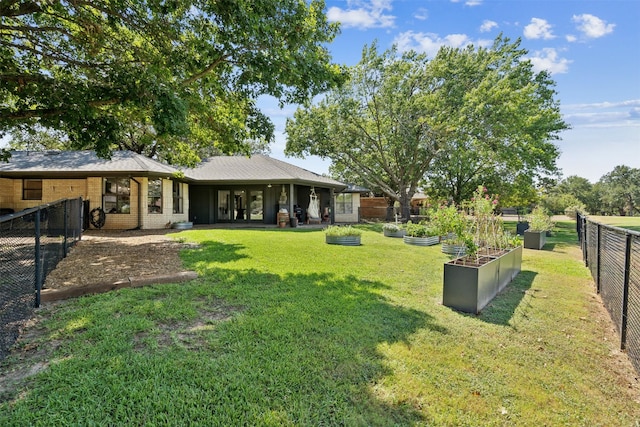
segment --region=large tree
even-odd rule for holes
[[[637,213],[640,202],[640,169],[621,165],[615,167],[612,171],[606,174],[599,180],[598,184],[602,202],[606,210],[611,214],[625,216],[632,216]]]
[[[38,127],[63,131],[68,136],[68,148],[94,148],[104,156],[119,144],[124,146],[135,135],[133,146],[169,153],[181,147],[187,153],[194,147],[211,147],[226,152],[248,152],[247,140],[272,140],[273,124],[256,106],[256,98],[267,93],[283,103],[301,103],[341,82],[343,71],[331,62],[325,45],[337,34],[337,26],[327,22],[322,0],[265,0],[258,2],[250,0],[91,0],[0,0],[0,131]]]
[[[554,83],[546,72],[535,73],[530,62],[524,58],[526,51],[519,47],[521,41],[511,42],[500,35],[491,48],[441,48],[435,58],[429,61],[425,55],[409,52],[399,55],[394,48],[379,55],[375,45],[364,50],[362,60],[351,71],[351,79],[341,88],[333,90],[316,105],[299,109],[287,124],[287,153],[295,155],[314,154],[333,159],[333,171],[340,179],[357,180],[400,201],[406,209],[420,181],[436,167],[441,168],[461,166],[470,170],[462,172],[469,189],[479,170],[506,170],[504,178],[516,180],[521,175],[532,176],[541,170],[553,170],[558,151],[551,142],[567,126],[562,120],[552,87]],[[457,198],[466,198],[466,186],[455,189]],[[461,165],[458,159],[463,155],[469,157],[470,164]]]

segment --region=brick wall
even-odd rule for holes
[[[14,191],[13,190],[14,182],[12,179],[4,178],[0,178],[0,208],[6,208],[15,210],[13,196]]]

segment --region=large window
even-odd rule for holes
[[[23,200],[42,200],[42,179],[23,179]]]
[[[183,191],[183,183],[175,181],[173,181],[173,214],[183,214],[183,196],[184,198]]]
[[[161,178],[156,179],[148,179],[148,213],[152,214],[157,213],[162,213],[162,185],[163,183]]]
[[[126,214],[130,213],[130,182],[129,178],[104,178],[104,187],[103,206],[106,213],[115,213]]]
[[[343,194],[336,194],[336,204],[335,208],[336,210],[336,214],[353,214],[353,193],[345,193]]]

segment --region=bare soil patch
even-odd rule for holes
[[[185,270],[179,255],[180,249],[184,248],[185,244],[171,238],[171,234],[178,231],[167,228],[166,230],[145,230],[123,231],[88,230],[83,233],[82,239],[72,248],[68,254],[47,277],[44,285],[44,289],[57,289],[82,285],[89,285],[99,283],[114,282],[132,277],[136,278],[177,273]]]

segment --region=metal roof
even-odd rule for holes
[[[110,174],[115,175],[159,176],[169,177],[180,170],[131,151],[114,151],[110,159],[99,158],[94,151],[11,151],[12,155],[8,162],[0,162],[0,177],[85,177],[94,175],[103,176]],[[218,156],[205,159],[197,167],[183,170],[186,179],[205,184],[232,184],[237,183],[270,184],[293,183],[323,187],[331,187],[339,191],[347,187],[343,183],[282,161],[263,155],[254,155],[250,157],[240,156]]]
[[[222,183],[254,183],[277,184],[290,182],[314,186],[332,187],[338,190],[346,188],[345,184],[299,167],[264,155],[255,154],[250,157],[242,156],[217,156],[203,160],[197,167],[184,170],[185,176],[197,182],[213,184]]]
[[[113,151],[111,159],[99,158],[94,151],[12,151],[8,162],[0,162],[0,177],[35,176],[75,176],[89,176],[97,173],[101,175],[110,174],[128,174],[162,176],[170,176],[179,170],[142,155],[129,151]]]

